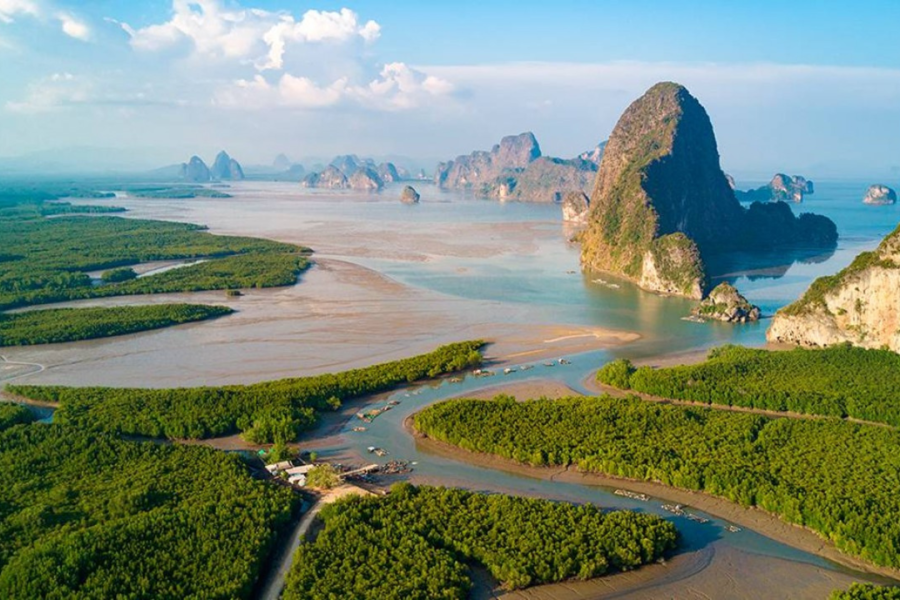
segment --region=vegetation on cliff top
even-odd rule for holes
[[[520,402],[502,397],[493,401],[451,400],[427,408],[416,416],[415,427],[430,437],[473,451],[485,452],[532,465],[577,465],[581,470],[649,481],[712,494],[746,506],[757,506],[789,522],[809,527],[845,552],[881,566],[900,567],[900,495],[896,494],[900,479],[900,431],[832,419],[819,420],[774,418],[728,411],[646,402],[636,398],[603,397]]]
[[[320,514],[325,526],[314,543],[301,545],[287,579],[284,600],[347,598],[382,600],[386,599],[467,598],[471,584],[467,567],[474,563],[484,567],[509,590],[574,578],[585,580],[615,571],[630,570],[656,560],[675,547],[677,535],[674,525],[656,516],[627,511],[604,512],[591,505],[575,506],[570,504],[503,495],[490,495],[453,489],[396,484],[387,497],[351,497],[324,508]]]
[[[27,398],[60,403],[55,420],[80,429],[102,429],[122,434],[172,438],[208,438],[241,432],[249,440],[256,443],[273,443],[294,441],[301,432],[314,426],[319,412],[337,410],[343,402],[353,398],[390,389],[400,384],[450,373],[480,364],[482,341],[469,341],[445,345],[428,354],[344,372],[232,386],[165,389],[155,389],[10,385],[8,391]]]
[[[895,258],[900,248],[900,225],[890,234],[884,238],[876,250],[860,253],[851,264],[836,274],[817,278],[797,301],[781,309],[778,313],[787,316],[800,316],[820,310],[829,313],[826,301],[827,296],[852,282],[855,278],[874,268],[889,269],[900,269],[900,263]]]
[[[626,360],[614,361],[601,368],[596,375],[599,382],[618,388],[668,398],[705,403],[844,418],[848,417],[900,426],[900,406],[897,402],[897,391],[900,387],[900,355],[890,351],[858,348],[846,344],[822,349],[795,349],[788,351],[772,351],[734,346],[726,346],[710,351],[708,360],[698,364],[656,369],[645,367],[636,369]]]

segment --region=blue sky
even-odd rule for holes
[[[85,146],[107,149],[123,166],[175,162],[194,152],[209,157],[223,147],[246,163],[268,163],[280,151],[298,159],[347,152],[408,155],[429,161],[489,146],[503,135],[533,129],[547,153],[569,157],[605,138],[628,103],[658,79],[684,82],[706,107],[714,122],[725,169],[750,175],[792,169],[817,177],[882,174],[900,179],[900,48],[891,30],[900,20],[900,1],[827,2],[597,1],[389,1],[306,2],[275,0],[0,0],[0,157]]]

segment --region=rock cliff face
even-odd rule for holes
[[[197,156],[192,156],[188,163],[182,163],[181,168],[181,178],[186,181],[197,183],[204,183],[210,181],[210,171],[204,161]]]
[[[814,347],[822,347],[848,342],[854,345],[869,348],[887,347],[896,352],[900,352],[900,242],[900,226],[885,238],[875,251],[862,253],[845,269],[835,275],[817,279],[798,301],[777,312],[767,333],[768,341]]]
[[[506,136],[489,152],[477,151],[467,156],[460,156],[455,159],[438,165],[435,174],[435,184],[442,188],[455,189],[478,189],[483,185],[488,184],[508,170],[524,169],[534,160],[542,155],[537,141],[532,133],[527,132],[516,136]]]
[[[411,204],[418,203],[420,200],[420,195],[413,187],[406,185],[402,191],[400,197],[400,201],[404,203]]]
[[[211,178],[223,181],[227,180],[231,181],[244,180],[244,175],[243,170],[240,164],[234,159],[229,156],[225,151],[221,151],[216,158],[210,173]]]
[[[895,204],[897,200],[896,191],[886,185],[876,184],[869,187],[863,201],[865,204],[876,205],[884,205]]]
[[[364,167],[358,169],[350,175],[347,179],[348,186],[354,190],[371,192],[380,191],[384,186],[383,182],[376,171],[369,167]]]
[[[506,201],[547,202],[560,202],[568,191],[587,191],[593,183],[597,168],[596,164],[587,158],[577,158],[569,160],[542,156],[538,142],[531,133],[524,133],[517,136],[507,136],[489,152],[477,151],[448,162],[439,164],[436,170],[435,181],[438,186],[445,189],[467,189],[480,196]],[[584,153],[589,157],[602,154],[602,149]]]
[[[745,323],[759,320],[761,313],[757,306],[751,304],[734,286],[726,282],[715,287],[710,293],[692,312],[694,316],[704,319],[713,319],[733,323]]]
[[[585,193],[578,191],[567,192],[562,201],[563,221],[574,224],[582,224],[586,223],[587,218],[590,206],[590,201]]]
[[[746,191],[736,191],[736,196],[740,201],[749,202],[772,202],[779,201],[801,203],[806,195],[814,193],[814,183],[802,176],[791,176],[780,173],[776,173],[768,185]]]
[[[378,175],[384,183],[390,183],[400,181],[401,177],[397,169],[393,163],[389,162],[384,162],[378,165],[377,170]]]
[[[301,181],[301,186],[308,188],[341,189],[347,189],[349,186],[347,178],[342,171],[333,166],[329,166],[319,173],[311,173],[305,176]]]
[[[600,163],[608,141],[602,141],[593,149],[582,153],[577,157],[578,159],[591,162],[598,166]]]
[[[698,101],[683,87],[674,83],[659,83],[631,105],[620,118],[606,146],[592,194],[588,226],[582,238],[582,266],[587,270],[607,271],[623,275],[647,290],[701,299],[706,283],[703,256],[733,250],[760,250],[793,245],[810,240],[823,240],[823,244],[836,244],[836,228],[830,220],[810,215],[795,217],[786,203],[756,204],[745,210],[738,202],[720,166],[716,141],[709,117]]]
[[[592,162],[579,159],[567,160],[548,157],[541,157],[531,162],[524,170],[511,170],[482,186],[479,193],[483,196],[505,201],[542,202],[561,202],[566,193],[573,191],[583,192],[590,189],[596,175],[597,167]]]

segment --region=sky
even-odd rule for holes
[[[289,0],[0,0],[0,156],[64,157],[110,168],[146,168],[183,161],[195,153],[209,161],[223,148],[245,164],[268,164],[282,151],[296,161],[345,153],[380,156],[410,156],[424,163],[490,147],[504,135],[533,130],[546,154],[571,157],[607,138],[623,110],[655,81],[670,80],[684,84],[704,104],[714,124],[724,169],[749,176],[788,170],[815,177],[884,175],[900,186],[900,45],[893,30],[900,17],[898,0],[738,2],[687,0],[556,0],[552,2],[471,0],[301,2]]]

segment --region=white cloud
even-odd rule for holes
[[[0,22],[9,24],[13,22],[15,16],[22,14],[34,17],[39,16],[39,9],[37,4],[32,0],[0,0]]]
[[[67,72],[53,74],[29,85],[27,97],[21,101],[8,101],[5,106],[6,110],[13,112],[29,114],[49,112],[77,104],[82,104],[89,101],[91,85]]]
[[[60,22],[62,30],[65,34],[71,37],[82,41],[86,41],[90,40],[91,34],[90,28],[83,22],[71,15],[66,13],[58,13],[56,17]]]
[[[138,29],[123,23],[122,27],[131,37],[131,45],[136,49],[146,51],[160,51],[185,42],[199,57],[217,59],[236,59],[253,63],[261,70],[283,68],[288,44],[319,43],[343,43],[358,39],[367,43],[375,41],[380,36],[380,26],[374,21],[361,22],[355,11],[344,8],[337,12],[309,10],[298,21],[291,13],[269,11],[253,8],[225,8],[220,0],[172,0],[173,15],[169,21]]]
[[[384,66],[377,78],[361,84],[352,84],[346,76],[325,85],[321,85],[306,77],[298,77],[284,72],[275,84],[270,83],[261,75],[257,75],[251,80],[242,79],[220,89],[214,97],[214,104],[224,108],[251,110],[277,108],[320,109],[344,103],[372,109],[389,111],[415,108],[453,93],[454,88],[449,82],[416,70],[403,63],[392,63]]]

